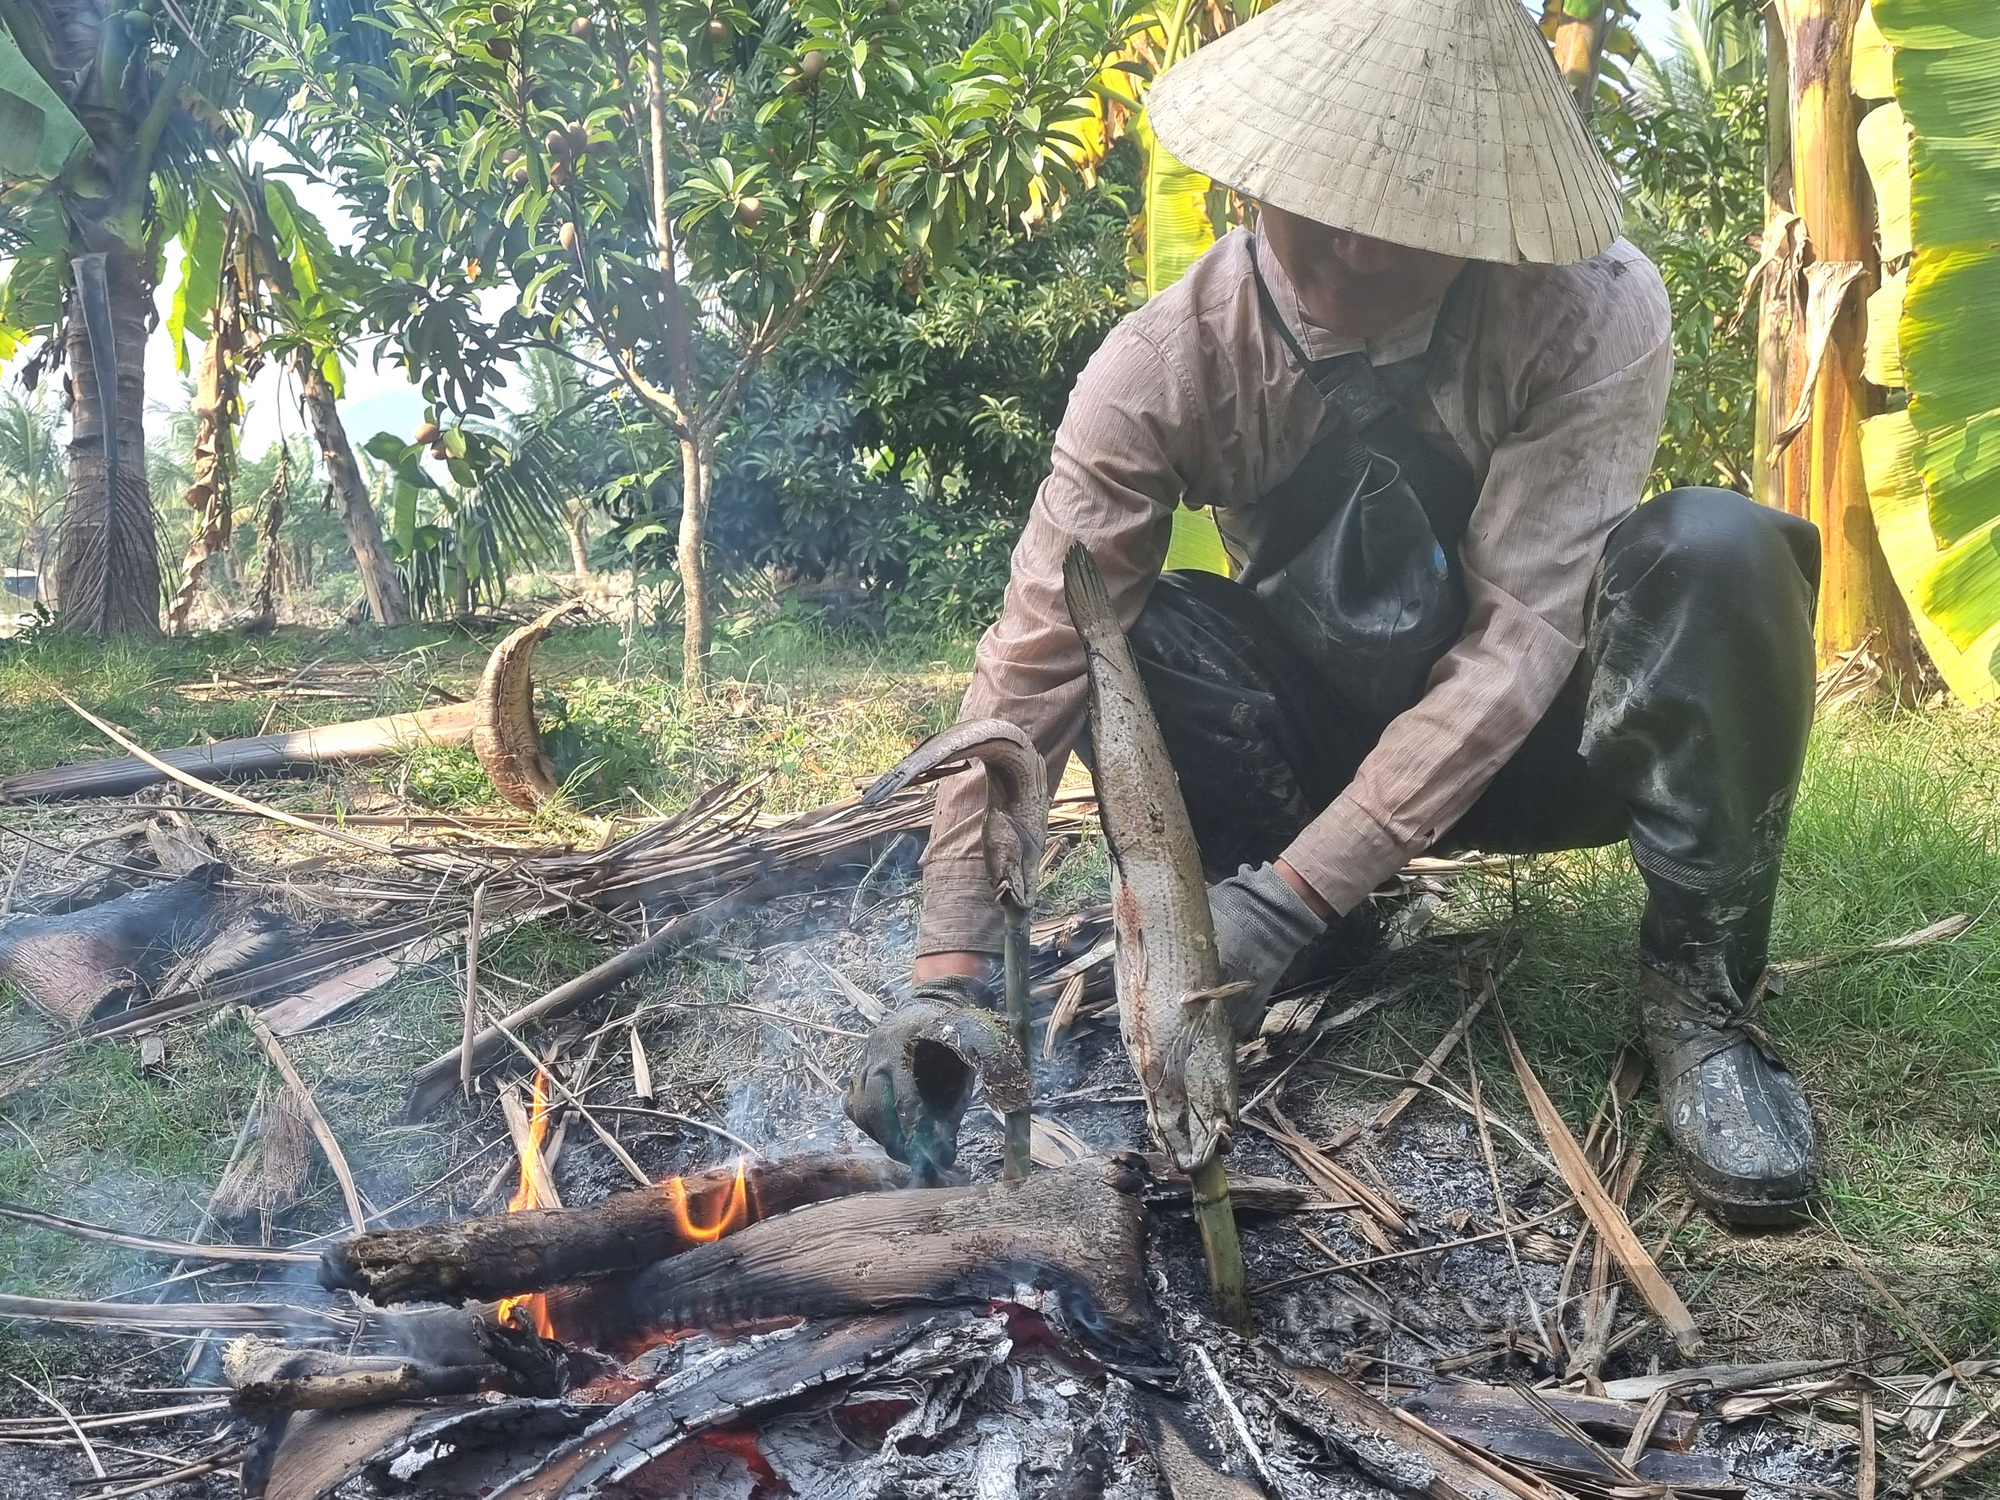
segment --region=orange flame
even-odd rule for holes
[[[541,1160],[541,1150],[549,1130],[548,1072],[544,1067],[537,1070],[531,1089],[532,1106],[530,1116],[527,1149],[521,1154],[518,1185],[508,1204],[508,1213],[514,1213],[543,1207],[540,1190],[545,1169]],[[554,1332],[544,1296],[535,1293],[501,1299],[495,1312],[500,1322],[528,1321],[539,1336],[553,1339]]]
[[[711,1225],[696,1225],[689,1211],[687,1190],[683,1178],[677,1174],[660,1185],[668,1200],[680,1232],[692,1243],[709,1243],[743,1226],[750,1218],[746,1163],[739,1157],[728,1196],[718,1217]]]

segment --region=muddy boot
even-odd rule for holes
[[[1814,1191],[1814,1126],[1804,1092],[1754,1018],[1755,1004],[1716,1003],[1689,990],[1652,967],[1642,969],[1642,1027],[1654,1067],[1664,1126],[1678,1150],[1680,1164],[1699,1202],[1732,1227],[1793,1224],[1805,1217]]]

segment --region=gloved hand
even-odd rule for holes
[[[1326,931],[1327,924],[1283,877],[1272,862],[1258,867],[1243,865],[1237,874],[1210,887],[1209,895],[1222,978],[1225,983],[1248,981],[1253,988],[1229,1002],[1230,1022],[1239,1041],[1253,1032],[1280,977],[1306,945]]]
[[[862,1058],[848,1084],[843,1106],[850,1120],[896,1158],[916,1168],[923,1179],[934,1181],[956,1161],[958,1130],[979,1078],[984,1073],[988,1102],[1003,1113],[1026,1098],[1026,1074],[1000,1015],[984,1007],[986,987],[970,976],[943,976],[920,983],[907,1004],[875,1027],[864,1043]]]

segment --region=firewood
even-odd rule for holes
[[[700,1242],[687,1234],[686,1225],[707,1226],[720,1222],[738,1174],[734,1167],[713,1169],[684,1178],[685,1205],[662,1185],[620,1193],[588,1207],[534,1210],[361,1234],[330,1247],[321,1255],[319,1281],[327,1289],[359,1291],[381,1305],[417,1300],[458,1303],[542,1290],[568,1282],[631,1271],[686,1251]],[[751,1216],[766,1217],[825,1199],[907,1186],[910,1170],[886,1158],[830,1152],[748,1164],[742,1169]]]
[[[839,1317],[906,1307],[1019,1302],[1025,1286],[1037,1311],[1110,1367],[1153,1380],[1173,1367],[1148,1296],[1143,1263],[1143,1158],[1123,1153],[1031,1176],[1023,1182],[865,1194],[798,1209],[655,1265],[620,1283],[550,1292],[547,1307],[558,1336],[609,1351],[646,1346],[659,1331],[782,1317]]]
[[[222,1363],[234,1407],[254,1421],[267,1422],[287,1413],[304,1410],[350,1410],[404,1401],[465,1395],[484,1388],[545,1399],[559,1395],[568,1381],[568,1363],[560,1346],[479,1314],[450,1349],[428,1359],[395,1355],[353,1355],[312,1348],[297,1348],[247,1335],[225,1345]]]
[[[439,1365],[392,1356],[351,1356],[313,1349],[296,1349],[247,1336],[224,1347],[223,1371],[232,1388],[232,1406],[254,1421],[269,1421],[284,1413],[301,1410],[345,1410],[385,1405],[402,1401],[469,1394],[506,1376],[499,1364]]]
[[[587,1500],[631,1493],[623,1484],[645,1470],[646,1493],[673,1493],[671,1488],[653,1489],[659,1460],[705,1432],[759,1412],[818,1398],[839,1387],[874,1381],[896,1389],[1005,1359],[1007,1334],[1003,1320],[970,1312],[906,1311],[828,1323],[809,1323],[762,1338],[695,1352],[682,1369],[492,1493],[492,1500]]]
[[[390,715],[296,731],[227,740],[159,752],[157,759],[177,769],[210,778],[268,775],[303,766],[388,755],[418,744],[463,745],[472,735],[477,710],[473,704],[453,704],[412,713]],[[169,779],[167,773],[135,754],[17,774],[0,780],[0,801],[19,802],[127,795]]]

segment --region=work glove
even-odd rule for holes
[[[1210,887],[1209,896],[1223,984],[1246,983],[1251,987],[1227,1003],[1232,1027],[1239,1041],[1255,1032],[1275,985],[1305,946],[1326,931],[1327,924],[1269,862],[1257,868],[1246,864],[1233,876]]]
[[[1003,1114],[1027,1100],[1027,1075],[1001,1016],[986,1006],[989,987],[970,976],[942,976],[919,984],[907,1004],[875,1027],[864,1042],[862,1056],[848,1085],[843,1105],[848,1118],[893,1157],[915,1168],[921,1180],[937,1182],[956,1160],[958,1131],[979,1079],[984,1076],[988,1102]]]

